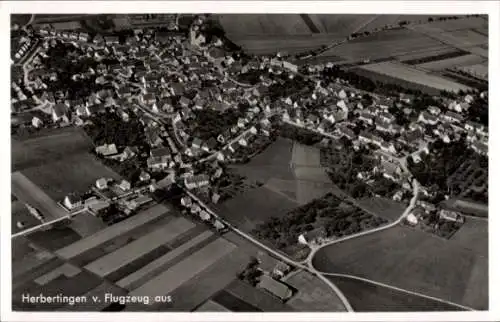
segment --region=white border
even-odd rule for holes
[[[1,62],[10,62],[9,13],[120,13],[143,12],[186,12],[259,13],[340,13],[417,14],[463,14],[474,13],[489,14],[489,58],[490,102],[490,119],[498,121],[498,106],[500,101],[498,72],[500,68],[498,60],[500,56],[498,44],[499,19],[500,7],[498,1],[347,1],[343,2],[309,1],[298,2],[270,1],[170,1],[140,1],[140,3],[129,1],[3,1],[0,5],[0,34],[4,49],[0,51]],[[48,321],[62,320],[91,321],[113,320],[132,321],[142,320],[217,321],[273,320],[280,321],[331,321],[335,320],[350,321],[368,320],[373,321],[489,321],[500,320],[500,298],[497,285],[500,285],[498,257],[494,245],[499,245],[499,235],[492,232],[496,229],[499,220],[495,215],[498,211],[498,203],[492,197],[488,212],[493,215],[489,217],[489,259],[490,265],[489,284],[490,312],[420,313],[290,313],[243,314],[203,313],[54,313],[20,313],[11,311],[11,286],[10,212],[4,213],[1,217],[1,300],[1,320],[14,321],[29,321],[33,320]],[[2,109],[4,126],[0,127],[3,150],[10,152],[10,111],[10,67],[4,65],[0,77],[0,98],[4,100]],[[1,159],[2,171],[2,192],[0,196],[3,205],[10,204],[10,161],[5,154]],[[500,148],[497,139],[496,127],[492,121],[490,128],[490,160],[498,160]],[[490,166],[490,195],[495,196],[499,192],[492,178],[500,178],[496,166]]]

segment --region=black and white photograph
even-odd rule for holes
[[[121,13],[118,4],[101,12],[72,10],[71,1],[64,2],[65,12],[9,11],[8,45],[10,66],[2,69],[8,76],[10,116],[4,115],[5,128],[9,128],[10,170],[6,169],[4,197],[10,188],[10,211],[2,215],[2,234],[10,244],[3,244],[2,271],[8,269],[9,301],[1,304],[14,313],[81,313],[137,312],[248,313],[433,313],[465,314],[492,310],[489,240],[495,235],[489,222],[489,95],[489,54],[492,44],[492,15],[480,9],[459,13],[433,10],[403,13],[338,13],[310,8],[302,12],[246,12],[196,8],[167,12],[135,2],[135,12]]]

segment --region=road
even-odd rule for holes
[[[351,275],[334,273],[322,273],[322,275],[348,278],[357,280],[375,285],[391,289],[397,291],[416,296],[447,304],[447,305],[454,306],[458,308],[470,311],[474,311],[474,309],[466,306],[449,301],[434,297],[430,296],[420,293],[400,288],[386,284],[378,282],[372,280]]]
[[[276,257],[289,264],[294,266],[305,270],[315,275],[328,285],[336,294],[341,301],[348,312],[354,312],[354,311],[348,300],[340,290],[337,286],[315,269],[304,265],[301,263],[293,260],[279,252],[265,245],[251,236],[240,230],[232,225],[224,219],[219,216],[213,211],[201,200],[196,196],[189,191],[185,190],[186,194],[187,194],[209,213],[223,223],[229,228],[235,232],[239,235],[272,254]]]

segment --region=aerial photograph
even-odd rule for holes
[[[10,14],[11,242],[12,312],[444,312],[489,311],[488,231],[488,14],[326,14],[148,13],[120,14]]]

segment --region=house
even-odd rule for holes
[[[145,182],[150,180],[151,178],[150,174],[149,173],[145,171],[141,171],[140,176],[139,174],[139,179],[141,182]]]
[[[185,207],[191,207],[192,203],[192,199],[188,196],[184,197],[182,197],[181,200],[181,205]]]
[[[422,200],[418,200],[416,203],[416,205],[422,208],[426,211],[434,211],[436,210],[436,206],[435,205],[428,202]]]
[[[384,122],[391,123],[395,121],[395,117],[391,114],[387,112],[383,112],[379,114],[380,119]]]
[[[440,114],[441,112],[440,108],[435,106],[429,106],[427,110],[428,110],[429,113],[436,116]]]
[[[391,180],[395,181],[399,181],[402,171],[399,165],[386,161],[381,161],[381,166],[383,174],[384,177]]]
[[[320,227],[302,234],[298,236],[298,242],[301,244],[307,245],[311,243],[319,243],[323,242],[327,235],[326,231],[324,227]]]
[[[52,118],[54,122],[61,120],[65,122],[68,122],[68,118],[67,115],[69,110],[67,105],[66,105],[62,103],[58,103],[53,107],[52,114]]]
[[[179,103],[184,109],[184,107],[188,107],[190,105],[191,101],[187,98],[184,96],[182,96],[179,101]]]
[[[211,218],[210,214],[206,211],[205,210],[201,210],[199,213],[199,216],[201,220],[205,221],[209,221]]]
[[[358,119],[364,122],[364,123],[373,124],[373,117],[370,113],[366,111],[362,111],[359,116]]]
[[[194,138],[192,143],[192,147],[196,149],[200,149],[203,143],[203,141],[202,140],[198,138]]]
[[[448,111],[443,115],[443,119],[446,121],[451,122],[455,122],[459,123],[463,121],[463,116],[454,112]]]
[[[354,140],[356,139],[356,135],[353,130],[352,130],[345,126],[340,126],[339,125],[338,130],[342,137],[343,136],[350,140]]]
[[[211,199],[212,203],[217,204],[219,201],[221,197],[222,196],[218,193],[216,192],[215,191],[212,195]]]
[[[106,144],[99,146],[95,148],[95,152],[99,155],[106,157],[114,155],[118,153],[116,145],[113,143],[111,144]]]
[[[75,194],[68,194],[64,199],[63,203],[66,208],[70,210],[73,210],[77,208],[82,206],[82,201],[81,197]]]
[[[142,95],[142,100],[145,104],[150,105],[152,105],[156,103],[157,102],[156,97],[155,95],[151,93],[147,93],[147,94]]]
[[[208,175],[204,174],[200,174],[200,175],[189,176],[184,179],[184,184],[186,188],[190,190],[196,188],[200,188],[208,185],[209,183],[210,178]]]
[[[286,61],[283,61],[283,68],[287,69],[292,72],[295,73],[299,72],[298,71],[298,66],[294,64],[290,63]]]
[[[101,178],[97,180],[96,181],[95,185],[99,190],[103,190],[107,188],[108,186],[108,180],[105,178]]]
[[[476,141],[471,144],[471,148],[477,153],[481,155],[488,155],[488,145],[485,143],[478,141]]]
[[[226,226],[220,221],[216,219],[213,224],[213,225],[218,231],[222,231],[226,229]]]
[[[453,211],[447,210],[442,209],[439,213],[439,218],[444,220],[453,222],[462,223],[464,222],[464,217],[462,216],[458,213]]]
[[[381,118],[377,117],[375,120],[376,130],[387,133],[392,131],[392,128],[390,123],[384,122]]]
[[[419,116],[418,121],[424,123],[424,124],[435,125],[438,123],[439,119],[434,115],[433,115],[426,111],[423,111]]]
[[[121,190],[125,191],[129,191],[131,188],[131,183],[126,180],[122,180],[118,186]]]
[[[207,152],[214,150],[217,147],[218,143],[216,139],[212,137],[202,144],[202,149]]]
[[[261,277],[257,287],[265,290],[271,294],[279,298],[280,300],[285,301],[291,297],[293,293],[291,289],[286,285],[266,275],[261,276]]]

